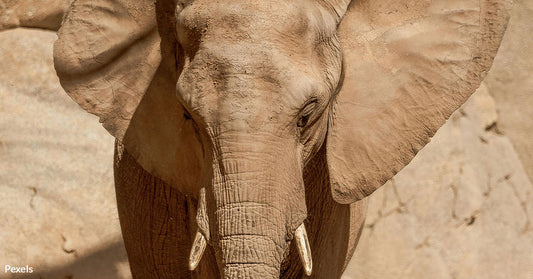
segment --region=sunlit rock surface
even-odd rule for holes
[[[25,29],[16,29],[0,32],[0,120],[0,266],[31,266],[35,272],[28,274],[19,274],[17,278],[125,278],[130,276],[120,232],[114,192],[112,171],[113,139],[99,124],[95,117],[86,113],[63,92],[53,69],[52,45],[56,38],[55,32]],[[9,273],[1,271],[0,278],[11,278]]]

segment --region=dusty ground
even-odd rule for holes
[[[533,188],[531,181],[533,174],[533,53],[533,1],[516,0],[509,28],[494,66],[484,84],[462,109],[456,112],[415,160],[384,187],[372,195],[368,222],[355,256],[343,278],[481,278],[486,279],[505,278],[532,279],[533,274]],[[112,160],[113,140],[97,122],[96,118],[84,112],[61,90],[53,70],[51,54],[55,33],[39,30],[17,29],[0,33],[0,162],[0,266],[33,266],[35,273],[14,278],[130,278],[116,211],[112,181]],[[0,278],[12,278],[8,274],[0,272]]]

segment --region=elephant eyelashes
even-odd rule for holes
[[[312,114],[315,109],[317,104],[317,100],[315,99],[311,99],[304,107],[301,111],[300,113],[300,117],[296,125],[300,128],[306,127]]]

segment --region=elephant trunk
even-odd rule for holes
[[[256,152],[244,150],[246,144],[236,145],[222,145],[222,155],[215,159],[214,166],[213,196],[216,206],[212,212],[212,220],[215,225],[211,230],[216,238],[213,243],[218,246],[218,253],[217,258],[224,278],[279,278],[281,264],[288,250],[289,242],[295,230],[303,221],[306,215],[305,202],[301,172],[298,162],[293,157],[272,152]]]
[[[283,245],[271,236],[268,231],[256,235],[250,232],[241,234],[237,233],[229,234],[221,237],[219,245],[221,250],[222,268],[223,278],[229,279],[242,278],[249,278],[253,279],[258,278],[279,278],[280,267],[283,256]]]
[[[286,238],[287,232],[287,216],[289,212],[275,207],[272,202],[257,195],[255,198],[242,192],[238,194],[233,192],[241,187],[233,185],[228,187],[235,187],[232,194],[227,193],[230,198],[226,201],[221,203],[215,213],[216,225],[221,268],[224,278],[279,278],[280,267],[287,244]],[[260,192],[257,187],[249,190]]]

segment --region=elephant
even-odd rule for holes
[[[453,112],[477,89],[491,65],[506,27],[510,2],[506,0],[408,0],[400,1],[378,0],[215,0],[76,0],[71,5],[62,23],[54,49],[54,65],[63,88],[83,109],[98,116],[105,129],[116,138],[114,166],[116,196],[121,226],[133,278],[340,278],[356,247],[365,220],[367,197],[409,163]]]

